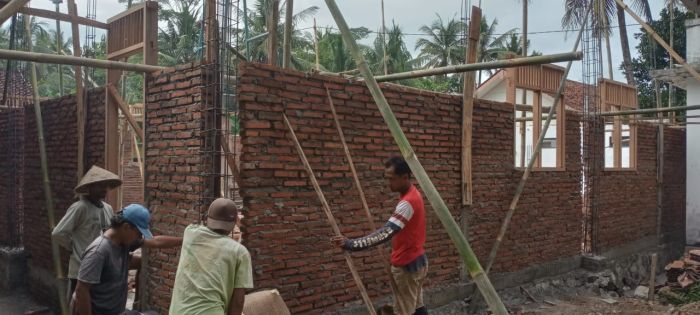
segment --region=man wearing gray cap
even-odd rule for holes
[[[245,298],[245,289],[253,288],[251,260],[248,250],[242,245],[229,236],[234,229],[237,219],[237,208],[231,199],[219,198],[212,202],[207,213],[206,226],[193,224],[186,228],[169,311],[170,315],[191,314],[228,315],[241,315]]]

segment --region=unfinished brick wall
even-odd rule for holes
[[[20,107],[0,110],[0,148],[4,148],[0,151],[0,173],[0,246],[4,246],[17,247],[22,245],[21,234],[23,199],[23,152],[25,144],[24,139],[24,108]]]
[[[383,161],[399,152],[366,87],[361,83],[350,83],[342,79],[276,69],[264,65],[243,63],[240,67],[239,96],[242,118],[241,190],[246,217],[243,230],[247,246],[253,257],[256,288],[277,287],[293,313],[318,313],[342,308],[349,303],[358,303],[359,295],[340,252],[328,243],[331,230],[282,121],[282,112],[288,115],[343,232],[353,238],[369,231],[328,106],[324,86],[331,91],[356,166],[376,222],[383,224],[395,206],[397,196],[388,191],[383,176]],[[480,259],[486,258],[522,172],[513,168],[513,105],[481,101],[475,103],[473,153],[474,205],[468,213],[460,203],[461,96],[440,94],[385,84],[383,91],[421,161],[456,219],[460,222],[463,213],[468,214],[469,237]],[[566,150],[566,171],[533,172],[493,271],[513,271],[539,263],[577,255],[580,249],[581,232],[580,160],[578,156],[579,131],[576,127],[567,129]],[[456,250],[426,201],[428,239],[426,249],[430,262],[429,287],[459,280],[460,263]],[[363,280],[373,298],[390,292],[382,260],[374,251],[352,253]],[[578,117],[572,113],[566,120],[578,127]]]
[[[644,237],[655,235],[657,215],[656,204],[656,147],[657,135],[656,127],[647,123],[639,123],[637,130],[637,168],[632,170],[604,170],[598,176],[597,183],[599,191],[597,200],[598,208],[598,237],[597,250],[602,251],[637,240]],[[598,155],[602,161],[603,154],[602,150]],[[599,161],[601,168],[603,162]]]
[[[663,186],[662,205],[663,203],[662,227],[662,231],[664,238],[664,243],[680,246],[685,246],[686,213],[686,131],[678,129],[665,128],[664,133],[664,155]]]
[[[199,220],[201,214],[206,211],[206,205],[201,198],[212,195],[206,189],[204,174],[212,172],[204,152],[204,138],[202,133],[204,126],[204,119],[209,112],[205,110],[205,104],[201,86],[207,70],[197,64],[185,64],[176,68],[168,69],[152,74],[147,81],[146,124],[146,143],[145,162],[146,184],[145,201],[152,213],[151,227],[154,235],[174,235],[181,236],[186,226]],[[179,249],[153,250],[148,253],[147,283],[144,287],[147,291],[149,307],[163,314],[167,314],[179,258]]]
[[[73,190],[77,183],[77,139],[76,100],[74,95],[41,102],[42,114],[50,182],[55,211],[56,223],[60,220],[69,206],[76,200]],[[24,134],[25,144],[24,211],[24,245],[29,257],[29,264],[31,269],[42,269],[53,274],[53,265],[51,257],[51,233],[47,219],[37,136],[35,114],[32,105],[25,110],[25,127]],[[85,149],[86,158],[85,171],[93,165],[102,166],[104,161],[104,88],[98,88],[87,91],[86,104],[87,112],[86,116]],[[28,281],[29,288],[33,295],[43,301],[57,301],[55,291],[40,281]],[[67,271],[67,253],[63,252],[63,269]]]
[[[121,148],[122,155],[121,174],[122,184],[121,188],[122,194],[122,205],[126,206],[133,203],[142,204],[144,203],[143,192],[143,181],[138,161],[134,147],[134,131],[129,127],[127,122],[123,121],[121,125]]]

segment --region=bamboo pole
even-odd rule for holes
[[[668,107],[651,108],[647,109],[628,110],[607,112],[602,112],[596,115],[598,116],[604,116],[602,117],[610,116],[629,115],[648,114],[670,112],[674,112],[700,109],[700,105],[691,105],[689,106],[678,106],[670,108]]]
[[[315,68],[318,72],[320,69],[320,64],[319,59],[320,61],[319,50],[317,34],[316,19],[315,17],[313,21],[314,40],[315,60]]]
[[[28,0],[11,0],[10,2],[5,4],[1,9],[0,7],[0,25],[4,24],[5,21],[9,18],[16,13],[30,1]]]
[[[382,57],[383,63],[383,67],[384,75],[388,74],[387,60],[387,56],[386,45],[387,45],[386,38],[385,14],[384,5],[384,0],[381,0],[381,7],[382,29],[382,39],[383,59]]]
[[[553,117],[556,113],[556,109],[563,93],[567,77],[573,62],[569,61],[564,71],[554,100],[550,108],[543,128],[539,135],[534,151],[522,176],[519,182],[505,218],[502,224],[498,235],[489,255],[488,261],[485,272],[489,272],[495,260],[501,243],[507,231],[513,215],[528,178],[541,150],[544,139]],[[577,51],[582,35],[586,28],[586,21],[593,6],[590,4],[584,16],[583,27],[580,29],[572,51]]]
[[[343,38],[358,66],[365,78],[365,83],[377,104],[378,108],[398,146],[435,212],[455,245],[471,276],[479,289],[485,297],[487,303],[496,315],[504,315],[508,313],[495,289],[481,267],[469,243],[461,231],[459,226],[451,215],[447,206],[418,159],[403,131],[366,62],[356,42],[352,36],[349,28],[334,0],[325,0],[328,7],[339,28]]]
[[[344,136],[344,133],[340,124],[330,92],[327,87],[326,89],[329,104],[340,139],[353,177],[355,186],[360,196],[364,211],[372,231],[376,230],[377,228],[370,210],[355,167],[354,163]],[[389,265],[386,265],[386,271],[390,278],[390,284],[395,293],[396,291],[396,284],[393,278]],[[378,254],[388,261],[390,257],[385,253],[382,247],[377,247]]]
[[[655,32],[651,26],[650,26],[637,15],[621,0],[615,0],[619,6],[620,6],[632,17],[664,48],[671,56],[674,59],[690,73],[696,80],[700,81],[700,74],[691,66],[677,53]]]
[[[56,19],[55,23],[56,25],[56,45],[57,54],[62,54],[63,52],[62,46],[63,46],[61,35],[60,20]],[[58,69],[59,83],[59,96],[63,96],[63,82],[62,65],[57,65]],[[60,14],[59,2],[55,2],[55,10],[57,14]]]
[[[397,73],[386,75],[382,75],[374,77],[375,81],[380,82],[385,82],[446,74],[475,71],[492,69],[520,67],[522,66],[544,64],[577,60],[581,60],[583,55],[581,52],[564,53],[548,55],[517,58],[478,63],[457,65]]]
[[[464,73],[463,99],[462,116],[462,138],[461,144],[462,148],[461,157],[461,179],[462,205],[472,205],[472,122],[475,87],[475,72],[472,71]],[[466,52],[465,61],[469,64],[475,63],[477,59],[477,49],[481,31],[480,27],[481,23],[481,11],[477,6],[472,6],[471,19],[469,30],[468,46]]]
[[[83,88],[82,68],[76,64],[75,68],[76,102],[77,132],[78,139],[77,168],[77,176],[78,182],[84,176],[84,168],[85,156],[84,152],[85,146],[85,102]],[[75,4],[75,0],[68,0],[68,11],[71,18],[72,43],[73,47],[73,53],[75,57],[81,57],[82,53],[80,43],[79,25],[73,19],[78,16],[77,11],[77,5]]]
[[[36,65],[30,62],[29,66],[33,95],[33,105],[35,113],[38,142],[42,175],[42,179],[48,222],[50,232],[55,226],[55,214],[52,194],[49,176],[46,148],[41,107],[39,99],[38,82],[36,70]],[[59,248],[58,244],[52,237],[51,242],[52,257],[55,275],[58,280],[57,287],[60,308],[63,315],[68,315],[68,305],[66,299],[64,284],[64,278]],[[30,27],[30,19],[24,18],[26,29],[28,50],[32,51],[32,39]]]
[[[133,139],[134,149],[136,153],[137,157],[137,160],[139,168],[139,172],[142,180],[144,179],[144,173],[143,164],[139,147],[137,142],[136,133],[132,134]]]
[[[291,50],[293,15],[293,0],[286,0],[285,21],[284,39],[283,56],[283,68],[290,68],[291,64]]]
[[[340,236],[342,235],[335,219],[331,211],[327,201],[317,181],[313,171],[297,138],[293,128],[286,115],[283,113],[283,120],[290,133],[291,139],[293,140],[296,149],[321,203],[328,220],[336,236]],[[376,315],[376,312],[367,292],[357,271],[350,255],[347,251],[343,251],[344,257],[363,299],[370,314]]]
[[[68,14],[53,11],[42,9],[26,7],[23,7],[18,10],[18,13],[49,19],[52,19],[65,22],[69,22],[73,21],[77,23],[82,25],[94,27],[102,29],[107,29],[107,24],[102,22],[83,17],[78,16],[73,18]],[[1,4],[4,0],[0,0]]]
[[[38,63],[58,64],[69,65],[74,65],[105,69],[114,69],[137,72],[144,72],[148,73],[166,69],[166,67],[138,64],[134,64],[123,62],[95,59],[71,56],[40,53],[12,50],[0,49],[0,59],[5,59],[26,61]]]
[[[655,252],[651,257],[651,262],[650,281],[648,293],[648,299],[649,301],[653,301],[655,296],[656,276],[656,272],[658,259],[658,256]]]

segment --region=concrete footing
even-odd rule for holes
[[[23,286],[26,276],[27,270],[26,255],[23,248],[16,248],[0,247],[0,289],[5,290],[12,290]]]

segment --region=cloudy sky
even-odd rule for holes
[[[385,16],[388,26],[393,21],[401,27],[406,36],[407,47],[416,55],[414,48],[418,35],[420,26],[431,23],[438,13],[443,19],[460,18],[462,0],[385,0]],[[529,30],[530,48],[543,52],[543,54],[569,52],[572,48],[576,34],[561,32],[561,18],[563,14],[563,0],[532,0],[529,9]],[[338,4],[351,27],[365,26],[375,31],[380,29],[381,21],[380,0],[337,0]],[[490,22],[495,17],[498,21],[497,32],[501,33],[513,28],[520,29],[522,25],[521,0],[481,0],[482,12]],[[336,26],[323,0],[295,0],[295,12],[317,5],[320,9],[316,17],[318,26]],[[115,0],[97,0],[96,15],[98,20],[103,21],[124,9],[125,5]],[[615,28],[615,33],[611,39],[613,65],[617,69],[622,60],[622,53],[620,49],[619,36]],[[640,28],[631,17],[627,16],[628,31],[633,58],[637,42],[633,36]],[[30,6],[53,10],[54,6],[51,0],[33,0]],[[575,62],[569,77],[574,80],[581,80],[580,62]],[[80,16],[86,16],[87,0],[76,0]],[[652,11],[657,18],[664,1],[651,1]],[[623,80],[623,75],[619,70],[615,70],[614,79]],[[312,19],[303,23],[300,27],[311,27]],[[70,29],[68,23],[62,23],[64,32]],[[61,12],[67,12],[65,1],[61,6]],[[81,40],[84,40],[84,28],[81,27]],[[255,0],[248,0],[248,5],[252,6]],[[471,0],[472,4],[477,4],[480,0]],[[50,21],[49,26],[53,27],[56,22]]]

